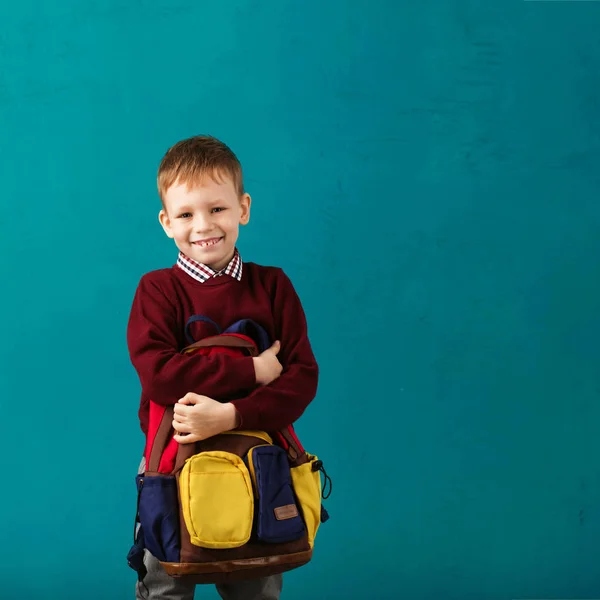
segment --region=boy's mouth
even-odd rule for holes
[[[202,248],[206,248],[211,247],[215,245],[220,242],[223,238],[222,237],[218,237],[216,238],[212,238],[204,240],[200,240],[192,242],[192,244],[198,246]]]

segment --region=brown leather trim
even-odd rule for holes
[[[292,518],[297,517],[299,513],[296,504],[289,504],[287,505],[274,508],[274,513],[277,520],[286,520]]]
[[[199,574],[226,573],[243,570],[264,567],[273,567],[287,565],[293,565],[300,566],[307,563],[312,558],[312,549],[306,551],[284,555],[262,557],[203,563],[175,563],[161,562],[161,564],[169,575],[174,576],[181,576]]]
[[[173,431],[172,426],[174,406],[167,406],[164,413],[152,445],[149,461],[146,470],[156,472],[158,470],[162,454],[167,445],[168,441],[171,436]]]
[[[305,565],[308,561],[298,563],[293,563],[282,565],[275,565],[258,567],[251,569],[243,569],[238,571],[198,574],[179,575],[175,573],[170,575],[176,579],[180,579],[191,584],[228,584],[258,578],[266,577],[286,572]]]
[[[247,349],[250,356],[257,356],[258,353],[255,345],[243,339],[236,336],[221,335],[217,336],[212,336],[204,338],[186,347],[182,351],[182,353],[188,353],[197,348],[217,346],[226,347],[235,347]]]
[[[306,452],[301,452],[299,447],[287,428],[285,428],[280,430],[280,432],[283,436],[289,445],[287,452],[291,467],[296,467],[309,461],[308,457]]]

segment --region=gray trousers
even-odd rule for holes
[[[166,574],[158,560],[146,550],[144,561],[148,572],[142,582],[136,582],[136,600],[193,600],[196,584],[185,583]],[[282,587],[282,575],[274,575],[267,577],[226,584],[217,584],[216,589],[223,600],[279,600]]]
[[[136,582],[136,600],[193,600],[196,585],[188,583],[170,576],[166,573],[156,558],[146,550],[144,557],[144,563],[148,572],[142,582]],[[223,600],[279,600],[282,588],[282,575],[272,575],[272,576],[232,583],[216,585],[217,591]],[[145,470],[145,459],[143,458],[138,471],[141,475]]]

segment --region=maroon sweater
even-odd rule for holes
[[[232,401],[240,415],[242,428],[275,431],[298,420],[317,392],[318,369],[307,335],[307,327],[303,308],[290,280],[281,269],[245,262],[241,281],[225,275],[212,278],[202,283],[192,278],[177,266],[148,273],[141,278],[134,298],[127,329],[127,340],[131,361],[138,374],[142,389],[139,417],[142,430],[147,435],[150,399],[161,405],[173,405],[188,392],[194,392],[221,401]],[[213,320],[223,329],[243,318],[253,319],[265,329],[273,341],[281,340],[281,348],[278,357],[283,367],[282,375],[268,386],[257,386],[252,358],[215,354],[209,357],[198,354],[181,355],[180,350],[189,344],[184,335],[185,324],[191,315],[202,314]],[[198,321],[193,324],[192,333],[195,340],[217,333],[211,325]]]

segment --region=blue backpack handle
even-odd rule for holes
[[[256,344],[259,352],[262,352],[271,346],[271,342],[265,329],[253,320],[249,319],[241,319],[227,328],[223,333],[239,333],[251,338]]]
[[[189,330],[191,325],[196,322],[205,322],[210,324],[214,326],[216,330],[217,334],[221,334],[221,329],[214,321],[207,317],[202,315],[192,315],[188,320],[185,327],[185,334],[186,338],[190,344],[194,343],[196,341],[191,335]]]

